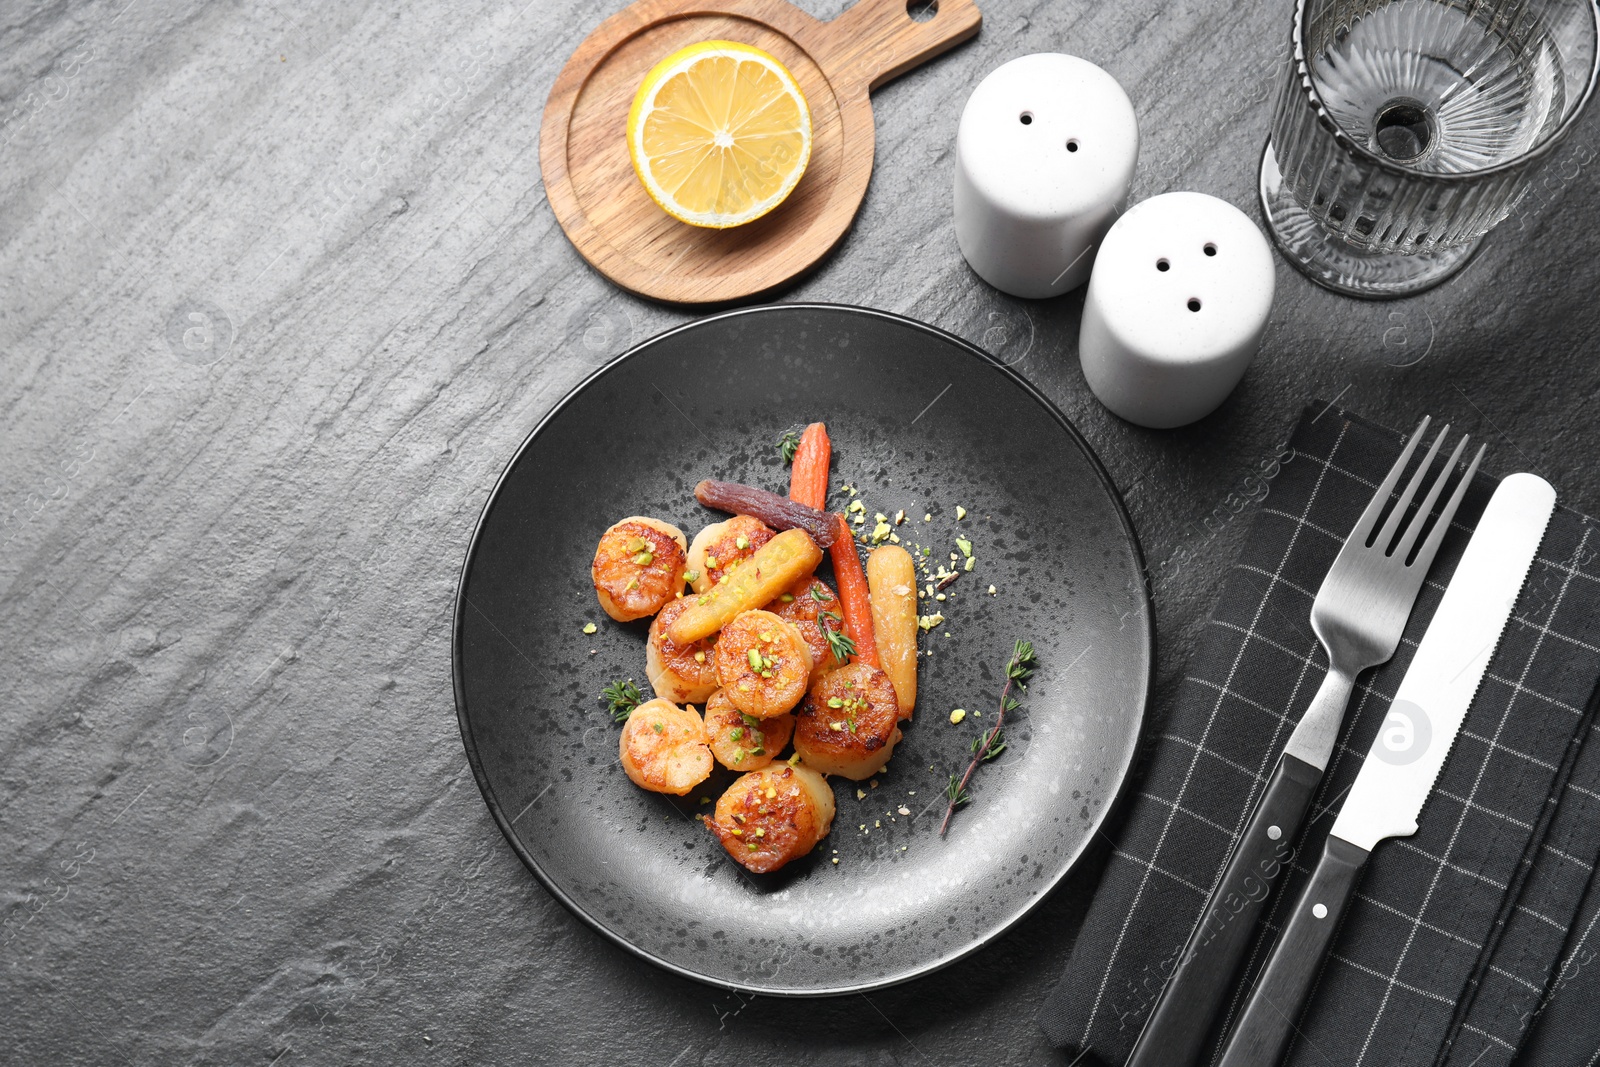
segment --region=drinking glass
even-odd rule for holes
[[[1466,265],[1489,230],[1512,211],[1535,166],[1565,138],[1595,88],[1600,10],[1592,0],[1297,0],[1289,75],[1280,91],[1260,174],[1260,196],[1269,230],[1288,260],[1320,285],[1355,297],[1382,298],[1410,295],[1438,284]]]

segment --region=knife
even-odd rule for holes
[[[1293,908],[1225,1046],[1218,1067],[1274,1067],[1282,1057],[1301,1010],[1371,851],[1384,839],[1414,835],[1418,817],[1451,748],[1528,573],[1555,505],[1554,488],[1535,475],[1520,472],[1504,479],[1496,489],[1462,557],[1328,837],[1321,858]]]

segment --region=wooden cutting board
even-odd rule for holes
[[[914,20],[907,0],[863,0],[830,22],[821,22],[784,0],[639,0],[599,25],[579,46],[556,79],[547,102],[541,130],[541,167],[548,200],[567,235],[589,263],[622,288],[646,297],[682,304],[725,304],[762,296],[816,265],[846,234],[863,198],[873,166],[875,131],[869,91],[978,33],[982,17],[973,0],[940,0],[930,19]],[[763,219],[725,231],[694,227],[671,218],[652,201],[633,172],[626,141],[626,119],[632,100],[645,75],[661,58],[689,44],[716,38],[751,44],[777,57],[793,74],[811,107],[814,146],[806,174],[786,201]]]

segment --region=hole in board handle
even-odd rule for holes
[[[907,0],[906,7],[906,12],[909,18],[916,22],[926,22],[932,20],[938,12],[938,0]]]
[[[1170,269],[1170,262],[1165,258],[1161,258],[1156,261],[1156,267],[1158,271],[1165,272]]]
[[[1199,312],[1202,306],[1201,301],[1197,298],[1190,298],[1187,303],[1188,309],[1192,312]]]
[[[1033,118],[1031,111],[1023,111],[1018,118],[1022,125],[1031,125]]]
[[[1079,143],[1077,139],[1073,138],[1068,140],[1065,147],[1068,152],[1077,152],[1079,149]]]

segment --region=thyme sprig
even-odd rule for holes
[[[625,722],[635,708],[643,702],[643,695],[631,679],[626,681],[618,679],[604,687],[599,699],[608,705],[608,711],[615,722]]]
[[[785,432],[778,441],[778,449],[785,464],[792,464],[801,440],[800,435],[791,429]]]
[[[978,766],[1000,755],[1006,746],[1002,730],[1005,714],[1020,707],[1020,701],[1013,693],[1026,690],[1028,680],[1036,669],[1036,658],[1032,643],[1020,640],[1015,643],[1012,656],[1006,666],[1006,682],[1000,697],[1000,708],[994,726],[980,734],[971,745],[973,756],[964,773],[959,779],[952,773],[946,791],[948,807],[939,831],[941,838],[945,835],[956,809],[970,802],[971,796],[967,788]]]
[[[855,641],[841,629],[836,629],[827,625],[821,625],[820,629],[836,662],[844,663],[857,654],[858,650]],[[818,613],[818,620],[828,620],[842,627],[843,623],[842,615],[835,611],[822,611]]]

